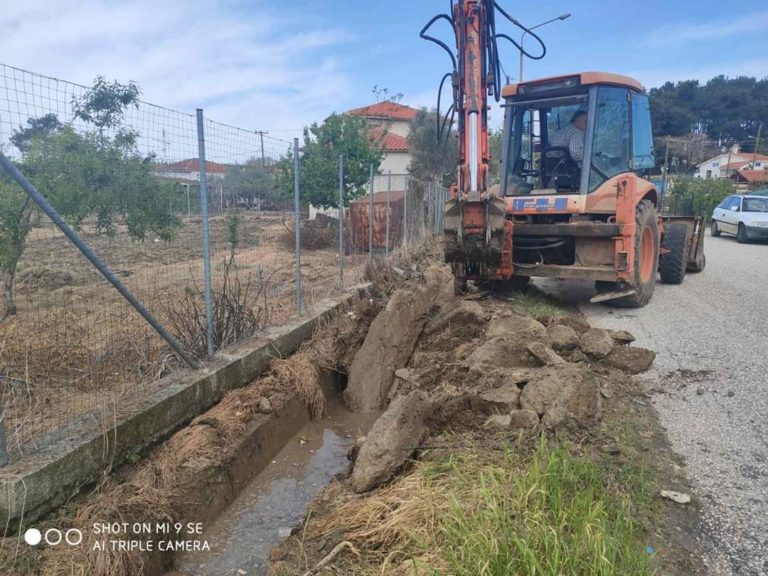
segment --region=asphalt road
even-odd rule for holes
[[[628,310],[588,304],[592,286],[564,281],[546,281],[543,286],[565,299],[577,302],[595,326],[630,330],[637,338],[636,345],[658,351],[653,370],[644,377],[652,380],[653,401],[674,450],[685,458],[687,475],[704,511],[701,544],[710,573],[715,576],[768,576],[768,244],[739,244],[731,237],[714,238],[706,236],[707,267],[703,273],[688,275],[680,286],[658,284],[651,304],[642,309]]]

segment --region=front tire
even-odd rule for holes
[[[656,282],[659,258],[659,245],[658,222],[656,208],[650,200],[644,200],[637,204],[636,213],[636,227],[633,282],[632,283],[635,294],[607,302],[612,306],[626,308],[636,308],[645,306],[652,298]]]
[[[737,238],[737,242],[743,244],[748,242],[749,240],[747,235],[746,228],[741,222],[738,226],[736,240]]]
[[[662,282],[672,284],[679,284],[683,282],[686,272],[688,248],[690,240],[690,227],[684,223],[679,222],[670,224],[665,232],[662,246],[670,251],[660,256],[659,270]]]
[[[713,220],[712,219],[711,226],[711,235],[714,237],[718,237],[721,235],[721,231],[718,226],[717,221]]]

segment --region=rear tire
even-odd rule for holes
[[[688,264],[687,268],[687,272],[692,273],[697,273],[701,272],[705,269],[706,263],[706,255],[702,254],[700,258],[695,261]]]
[[[659,257],[659,246],[658,223],[656,208],[650,200],[644,200],[637,204],[636,213],[636,229],[634,257],[634,272],[632,285],[636,294],[618,299],[608,301],[607,304],[615,307],[630,308],[644,307],[652,298],[656,282]]]
[[[736,239],[738,243],[748,243],[749,240],[746,231],[744,224],[740,223],[738,226]]]
[[[713,220],[712,219],[711,226],[711,235],[714,237],[718,237],[722,234],[717,223],[717,221]]]
[[[659,262],[659,269],[662,282],[670,284],[679,284],[683,282],[686,272],[688,248],[690,240],[690,229],[688,225],[684,223],[678,222],[670,224],[665,232],[662,244],[669,252],[661,255]]]

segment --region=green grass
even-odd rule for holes
[[[533,456],[524,462],[510,452],[492,463],[485,459],[466,461],[454,459],[448,463],[450,508],[439,516],[438,533],[446,572],[430,571],[433,575],[448,574],[459,576],[637,576],[651,574],[650,558],[637,538],[637,527],[633,519],[631,494],[648,490],[642,473],[625,479],[630,484],[619,486],[610,466],[581,456],[575,458],[563,447],[549,447],[543,442]]]
[[[546,296],[532,291],[519,291],[511,294],[508,298],[516,312],[538,319],[544,317],[563,316],[567,313],[561,308],[552,303]]]

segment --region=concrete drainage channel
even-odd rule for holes
[[[285,414],[274,419],[281,424],[277,435],[272,437],[272,446],[282,443],[282,448],[272,457],[262,450],[259,461],[253,461],[251,471],[260,470],[256,476],[243,479],[234,498],[225,509],[211,511],[212,520],[207,523],[202,539],[209,543],[211,550],[177,553],[174,558],[174,566],[166,576],[192,576],[216,574],[236,574],[259,575],[267,573],[270,550],[302,522],[308,505],[335,476],[346,473],[350,465],[348,454],[356,438],[365,434],[377,417],[377,413],[357,414],[350,412],[342,403],[340,397],[346,382],[344,375],[326,370],[323,374],[323,391],[327,402],[325,415],[318,421],[308,421],[304,407],[300,402],[290,402],[291,415]],[[244,445],[244,453],[250,450]]]

